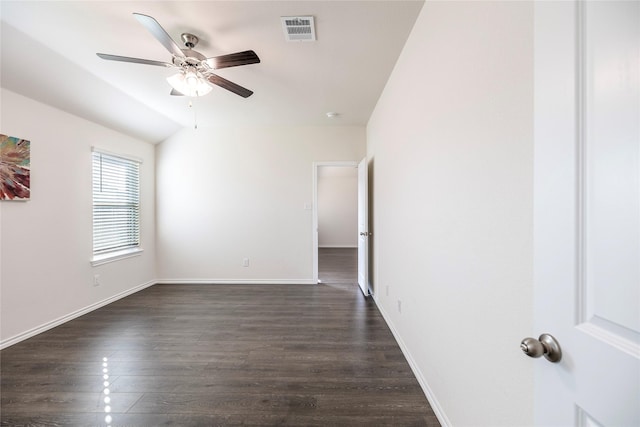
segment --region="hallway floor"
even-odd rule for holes
[[[319,278],[322,283],[341,284],[348,284],[357,285],[357,269],[358,265],[357,252],[357,248],[318,248],[318,268]]]

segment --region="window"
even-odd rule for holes
[[[93,249],[94,261],[110,258],[136,251],[140,244],[140,196],[139,177],[140,161],[94,150],[92,154],[93,186]]]

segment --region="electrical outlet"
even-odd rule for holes
[[[100,276],[99,274],[95,274],[93,278],[93,286],[98,287],[96,286],[100,286]]]
[[[399,313],[401,313],[402,307],[402,305],[401,300],[397,300],[397,308]]]
[[[244,258],[243,261],[243,267],[249,267],[249,258]]]

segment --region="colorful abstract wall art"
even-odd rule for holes
[[[18,138],[0,134],[0,200],[29,200],[30,196],[30,141]]]

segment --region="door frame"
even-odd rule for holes
[[[312,239],[312,279],[314,284],[317,284],[319,279],[318,264],[318,209],[318,171],[320,167],[350,167],[357,168],[359,161],[319,161],[317,162],[313,162],[312,175]]]

